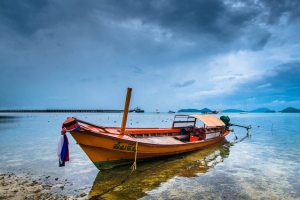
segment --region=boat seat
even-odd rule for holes
[[[190,136],[191,135],[178,135],[174,137],[176,139],[181,141],[186,140],[188,140]]]
[[[178,140],[177,140],[172,137],[166,136],[164,137],[152,137],[140,138],[136,138],[136,140],[140,143],[157,144],[164,144],[162,145],[171,144],[182,144],[185,142]]]

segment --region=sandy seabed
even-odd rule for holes
[[[59,178],[53,178],[49,176],[46,176],[42,178],[35,179],[30,176],[33,174],[28,173],[23,176],[17,175],[13,173],[6,173],[4,174],[0,174],[0,200],[8,199],[13,200],[21,200],[26,199],[30,200],[51,199],[55,200],[66,199],[78,199],[83,200],[88,198],[88,195],[84,192],[82,193],[78,190],[74,190],[73,193],[75,195],[65,195],[62,191],[73,185],[67,179],[63,180],[59,180]]]

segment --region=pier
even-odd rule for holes
[[[8,109],[6,110],[0,110],[0,113],[12,113],[10,112],[17,113],[121,113],[124,111],[122,110],[101,110],[103,109],[95,110],[91,110],[79,109],[81,110],[75,109],[53,109],[35,110],[16,110]]]

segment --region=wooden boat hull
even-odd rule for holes
[[[92,127],[88,128],[86,127],[76,131],[72,131],[70,132],[73,137],[90,159],[98,169],[108,169],[118,165],[132,163],[136,156],[137,160],[142,160],[187,152],[195,150],[218,142],[224,139],[224,138],[229,132],[228,130],[221,136],[205,140],[198,140],[194,142],[182,142],[174,139],[174,135],[179,135],[180,129],[145,129],[144,131],[156,132],[155,137],[150,135],[144,138],[134,138],[128,135],[122,135],[115,133],[111,130],[110,133],[103,133]],[[168,131],[169,136],[166,134],[159,137],[157,135],[158,130],[162,134]],[[151,143],[142,141],[144,140],[148,141],[151,140],[161,141],[160,143],[154,142]],[[135,153],[137,148],[137,154]]]

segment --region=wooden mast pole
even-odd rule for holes
[[[121,127],[120,134],[124,135],[122,134],[124,134],[126,125],[127,119],[129,108],[130,101],[131,97],[131,94],[132,88],[127,88],[127,92],[126,99],[124,107],[122,122]]]

